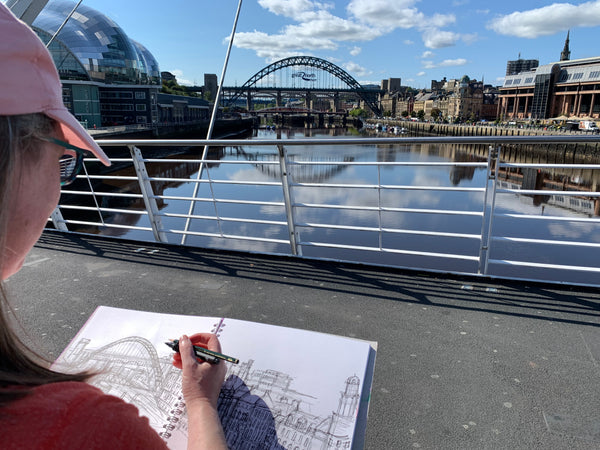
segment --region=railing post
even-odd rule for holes
[[[56,229],[60,231],[69,231],[65,221],[59,208],[59,206],[56,206],[50,217],[55,228]]]
[[[482,221],[481,240],[478,274],[488,275],[488,264],[490,248],[492,239],[491,237],[492,233],[496,197],[497,179],[500,160],[501,146],[495,147],[490,144],[488,154],[486,183],[483,208],[484,208]],[[491,203],[488,206],[490,194],[490,181],[491,183]]]
[[[279,161],[280,165],[281,177],[288,228],[291,250],[292,254],[297,256],[302,254],[302,250],[297,241],[297,236],[295,228],[295,223],[294,212],[291,193],[286,157],[286,153],[283,145],[278,145]]]
[[[153,233],[156,241],[161,242],[168,242],[166,235],[162,230],[163,230],[162,224],[157,204],[145,165],[143,159],[141,152],[135,145],[128,145],[132,157],[133,163],[138,179],[140,188],[149,218]]]

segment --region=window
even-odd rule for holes
[[[104,91],[100,92],[100,98],[103,99],[133,99],[133,93],[129,91],[130,92],[126,91],[125,92],[121,91]]]
[[[146,111],[146,105],[144,104],[136,104],[136,111]]]
[[[573,80],[577,80],[583,78],[584,73],[582,72],[577,73],[573,74],[572,78]]]
[[[138,100],[145,100],[146,98],[146,92],[142,91],[136,91],[135,94],[135,99]]]

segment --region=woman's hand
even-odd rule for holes
[[[183,369],[182,386],[182,391],[185,401],[188,406],[192,403],[198,401],[208,401],[212,406],[216,408],[218,398],[222,384],[223,384],[226,371],[226,366],[224,360],[217,364],[212,364],[198,360],[194,353],[193,345],[197,345],[217,352],[221,352],[221,347],[217,337],[213,334],[205,333],[199,333],[189,337],[184,334],[179,341],[179,355],[174,355],[174,364]],[[181,362],[176,357],[180,355]]]
[[[195,449],[227,449],[226,443],[219,417],[217,411],[217,403],[221,387],[224,381],[226,370],[226,366],[224,361],[214,364],[197,360],[192,345],[199,345],[214,351],[221,352],[221,347],[217,337],[208,333],[199,333],[189,337],[185,335],[179,339],[179,354],[174,355],[174,364],[182,369],[182,391],[188,414],[188,450]]]

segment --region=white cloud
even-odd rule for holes
[[[347,7],[348,12],[358,20],[373,26],[385,28],[389,31],[398,28],[402,28],[406,29],[415,27],[416,24],[421,23],[425,20],[425,15],[414,8],[415,0],[398,0],[391,2],[388,0],[351,0]]]
[[[439,67],[448,67],[461,66],[466,65],[468,61],[463,58],[459,58],[455,59],[447,59],[440,62],[436,63],[430,60],[426,60],[422,61],[423,67],[426,69],[431,69]]]
[[[259,5],[271,13],[294,21],[272,35],[259,30],[237,33],[234,43],[235,47],[253,50],[260,57],[270,60],[274,60],[300,53],[305,54],[322,50],[334,51],[338,50],[341,42],[367,42],[398,29],[413,29],[422,34],[425,45],[431,49],[453,46],[462,37],[460,34],[442,30],[446,26],[457,22],[454,14],[436,14],[427,16],[417,8],[418,0],[349,0],[346,10],[348,16],[344,18],[333,14],[334,6],[332,2],[311,0],[258,0]],[[350,51],[351,56],[357,56],[361,52],[361,47],[355,46]],[[413,45],[413,41],[406,38],[403,45]],[[472,38],[465,36],[464,41]]]
[[[353,56],[356,56],[361,53],[362,49],[359,47],[355,46],[350,50],[350,54]]]
[[[434,53],[430,51],[425,51],[421,56],[421,58],[430,58],[434,56]]]
[[[463,58],[458,58],[456,59],[447,59],[438,64],[438,67],[446,67],[461,66],[467,64],[467,60]]]
[[[353,62],[348,62],[343,65],[343,68],[351,75],[355,78],[358,77],[365,77],[371,74],[372,72],[357,64]]]
[[[426,75],[426,72],[425,71],[421,71],[416,74],[418,76],[422,76]]]
[[[314,11],[319,5],[309,0],[259,0],[258,3],[264,8],[277,15],[293,18],[297,18],[301,17],[308,12]]]
[[[578,27],[592,27],[600,25],[600,0],[575,5],[570,3],[555,3],[551,5],[526,11],[519,11],[496,18],[486,26],[499,34],[528,38],[535,38],[541,36],[554,34],[562,30]]]
[[[437,29],[428,29],[423,34],[423,39],[424,45],[428,48],[438,49],[445,47],[453,46],[460,37],[460,35],[456,33],[448,31],[444,31]]]

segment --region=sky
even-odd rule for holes
[[[224,85],[239,86],[269,64],[290,56],[308,55],[322,58],[342,68],[361,84],[379,84],[385,78],[401,78],[401,85],[429,89],[432,80],[460,78],[464,75],[494,85],[502,85],[508,59],[538,59],[541,65],[558,61],[569,30],[571,59],[600,56],[600,1],[525,1],[507,0],[488,2],[465,0],[243,0]],[[239,0],[83,0],[83,4],[103,12],[120,26],[132,38],[146,46],[157,59],[161,70],[172,72],[181,84],[204,85],[204,73],[214,73],[220,78]]]

